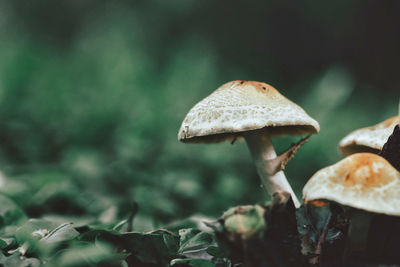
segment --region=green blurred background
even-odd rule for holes
[[[134,200],[140,208],[135,224],[136,230],[148,230],[194,214],[215,217],[231,206],[258,202],[266,200],[245,142],[202,145],[186,145],[177,141],[177,133],[184,116],[193,105],[226,81],[240,79],[264,81],[276,86],[284,95],[301,105],[309,114],[320,122],[321,132],[311,138],[288,165],[286,173],[298,194],[306,181],[315,171],[342,158],[337,149],[337,142],[351,130],[376,123],[396,114],[400,83],[398,72],[400,37],[400,1],[338,1],[144,0],[133,1],[77,0],[64,1],[42,0],[0,1],[0,163],[1,169],[0,190],[16,201],[32,217],[54,214],[99,220],[105,223],[127,216]],[[298,138],[275,139],[277,151],[282,151]]]

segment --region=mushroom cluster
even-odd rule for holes
[[[344,255],[364,255],[364,260],[372,259],[391,263],[400,261],[397,253],[377,252],[382,244],[370,241],[375,239],[371,237],[372,218],[382,218],[381,216],[386,216],[383,220],[390,221],[389,225],[397,225],[397,219],[400,214],[400,143],[399,114],[376,125],[353,131],[341,140],[339,144],[340,149],[346,157],[335,164],[317,171],[308,181],[303,189],[304,205],[314,205],[315,201],[323,203],[335,203],[348,210],[347,218],[350,222],[347,233]],[[379,238],[391,242],[389,237],[382,238],[389,229],[382,229],[382,222],[376,219],[375,226],[381,233]],[[383,246],[389,246],[386,242]],[[319,250],[317,254],[322,254]]]
[[[287,163],[312,134],[318,133],[320,128],[318,122],[307,114],[302,108],[282,95],[272,86],[262,82],[238,80],[226,83],[195,105],[187,114],[179,130],[178,140],[187,143],[212,143],[226,141],[234,142],[241,139],[246,141],[263,186],[272,199],[285,195],[288,204],[291,198],[296,209],[290,204],[294,212],[289,215],[291,209],[283,210],[286,217],[295,217],[296,232],[285,233],[295,240],[298,234],[302,245],[302,252],[310,265],[315,266],[321,263],[320,259],[325,241],[329,239],[330,244],[336,251],[332,259],[342,259],[341,248],[335,247],[335,240],[346,240],[343,250],[345,255],[365,250],[373,216],[377,215],[397,218],[400,214],[400,107],[399,114],[373,126],[356,130],[344,137],[338,145],[345,157],[337,163],[317,171],[308,181],[303,189],[304,204],[301,206],[283,171]],[[271,230],[264,220],[273,213],[264,211],[264,207],[244,206],[240,208],[232,208],[224,215],[225,231],[230,241],[235,241],[239,232],[241,241],[256,238],[264,240],[271,236]],[[279,156],[275,151],[271,138],[284,135],[301,135],[305,136]],[[248,211],[255,212],[257,220],[246,218]],[[279,220],[268,218],[277,225]],[[400,258],[395,261],[400,262]]]

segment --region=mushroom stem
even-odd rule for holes
[[[266,190],[271,197],[276,192],[286,191],[291,194],[295,207],[297,208],[301,205],[295,194],[293,190],[287,180],[285,175],[283,171],[276,171],[273,160],[277,158],[277,155],[274,149],[268,130],[265,128],[257,131],[252,131],[245,134],[244,137],[247,143],[263,185]]]
[[[344,256],[347,258],[351,257],[353,253],[359,253],[366,250],[368,238],[369,231],[371,224],[372,218],[372,214],[366,211],[354,209],[350,211],[350,222]]]

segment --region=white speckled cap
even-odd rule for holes
[[[260,129],[266,127],[270,127],[270,135],[297,135],[315,133],[319,131],[319,123],[312,118],[299,106],[289,100],[282,95],[273,87],[265,83],[252,81],[233,81],[225,84],[220,87],[210,95],[195,105],[186,116],[182,124],[178,134],[178,139],[187,142],[217,142],[232,139],[238,136],[242,132]]]
[[[340,149],[344,155],[348,155],[359,152],[369,152],[378,153],[386,142],[392,133],[394,128],[399,122],[399,116],[395,116],[376,125],[356,130],[350,133],[341,140],[339,144]]]
[[[381,213],[391,215],[400,215],[400,173],[384,158],[372,153],[356,153],[344,159],[333,165],[320,170],[312,176],[303,189],[303,197],[306,202],[317,200],[330,200],[348,206],[372,212]]]

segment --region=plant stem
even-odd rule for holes
[[[346,245],[345,250],[345,257],[350,258],[352,257],[354,253],[359,253],[366,250],[369,230],[371,224],[372,214],[366,211],[353,209],[351,212],[350,217],[350,223]]]

